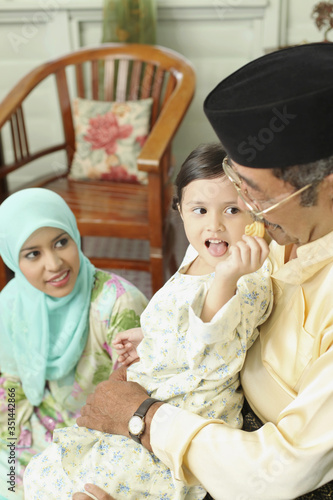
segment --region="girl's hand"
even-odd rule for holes
[[[259,269],[263,264],[269,253],[269,249],[268,245],[264,239],[259,237],[246,236],[244,235],[241,240],[229,248],[229,255],[225,260],[218,263],[215,269],[215,277],[206,297],[201,314],[201,318],[203,322],[209,322],[213,317],[236,293],[238,279],[242,276],[253,272]]]
[[[143,337],[142,328],[133,328],[117,334],[115,338],[112,343],[113,346],[119,355],[118,360],[123,366],[128,366],[135,361],[140,359],[137,353],[137,348]]]
[[[218,263],[215,270],[216,276],[217,278],[221,277],[221,279],[237,282],[241,276],[254,272],[260,268],[269,254],[269,248],[267,243],[264,238],[248,236],[243,235],[242,239],[234,245],[229,248],[229,257],[224,261]]]

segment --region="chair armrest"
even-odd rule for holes
[[[0,129],[4,124],[10,117],[15,110],[21,105],[24,100],[39,83],[48,75],[47,68],[47,64],[39,66],[28,73],[19,80],[11,90],[4,98],[0,103]]]

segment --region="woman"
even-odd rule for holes
[[[60,196],[46,189],[32,188],[17,192],[4,201],[0,207],[0,254],[7,266],[14,271],[15,276],[0,293],[0,438],[0,492],[8,492],[7,498],[21,498],[23,490],[21,486],[24,469],[33,455],[43,450],[52,439],[53,429],[73,424],[77,415],[87,396],[100,381],[107,379],[115,365],[111,343],[116,333],[140,325],[139,318],[148,301],[140,291],[130,283],[116,275],[97,270],[83,254],[80,249],[80,236],[74,215]]]

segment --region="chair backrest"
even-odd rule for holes
[[[5,158],[9,150],[12,158],[8,161],[0,162],[0,195],[3,200],[8,194],[6,175],[43,156],[62,150],[66,151],[68,169],[70,167],[75,150],[75,137],[72,112],[72,99],[76,97],[107,101],[120,101],[153,98],[151,124],[152,128],[163,113],[164,106],[168,101],[169,128],[175,132],[183,116],[180,112],[181,102],[180,95],[186,87],[188,95],[194,96],[195,77],[193,69],[187,60],[173,51],[162,47],[137,44],[104,44],[95,48],[84,48],[70,54],[40,65],[23,78],[18,83],[0,104],[0,130],[8,121],[10,129],[11,147],[6,139]],[[42,82],[52,74],[55,79],[60,108],[64,139],[48,147],[43,147],[31,152],[24,110],[22,104],[25,98]],[[144,146],[145,153],[138,158],[138,168],[147,171],[156,168],[156,145],[151,156],[149,137]],[[166,153],[166,146],[170,140],[170,134],[162,129],[166,126],[161,124],[161,131],[159,138],[161,155]],[[186,110],[191,99],[184,95],[184,107]],[[141,162],[140,157],[144,157],[145,161]]]

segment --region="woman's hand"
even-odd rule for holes
[[[133,328],[117,334],[113,342],[112,341],[113,348],[117,351],[118,355],[118,360],[122,365],[128,366],[134,362],[139,360],[137,352],[137,348],[143,337],[142,328]]]
[[[95,497],[97,500],[115,500],[114,498],[97,486],[92,484],[86,484],[84,487],[87,492],[88,492],[95,496],[91,498],[91,496],[81,492],[76,493],[72,496],[73,500],[90,500]]]

